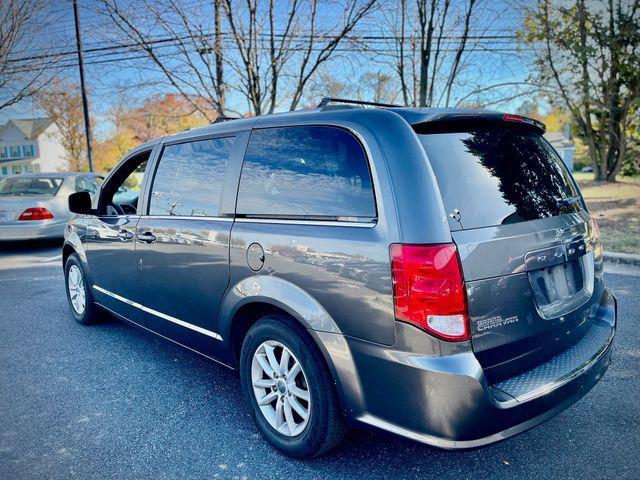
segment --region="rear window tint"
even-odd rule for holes
[[[581,200],[566,168],[551,146],[537,133],[503,127],[492,127],[469,132],[457,132],[419,135],[435,174],[443,199],[451,228],[457,230],[521,222],[579,211],[582,207]]]
[[[363,148],[356,138],[346,131],[335,127],[321,126],[306,126],[300,127],[268,128],[254,131],[251,135],[243,165],[236,212],[241,215],[263,217],[311,218],[361,221],[375,218],[376,212],[371,177]]]

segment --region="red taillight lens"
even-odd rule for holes
[[[33,208],[28,208],[22,213],[18,219],[19,221],[32,220],[42,220],[53,219],[54,215],[49,211],[45,208],[41,207],[37,207]]]
[[[452,244],[428,245],[412,245],[392,244],[391,249],[392,271],[395,314],[398,320],[411,323],[440,338],[451,341],[461,341],[470,339],[467,305],[464,282],[456,247]]]

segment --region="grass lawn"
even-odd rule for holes
[[[574,176],[580,187],[590,211],[597,221],[600,227],[604,249],[608,251],[640,254],[640,177],[618,177],[618,182],[614,183],[602,182],[594,182],[592,173],[585,173],[575,172]]]

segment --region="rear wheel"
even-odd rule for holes
[[[96,322],[98,318],[98,309],[94,302],[89,285],[88,285],[82,265],[78,256],[74,253],[67,258],[65,265],[65,284],[67,297],[72,314],[77,322],[86,325],[91,324]]]
[[[240,372],[243,392],[250,407],[252,416],[261,432],[272,445],[287,455],[299,458],[317,456],[336,446],[343,438],[346,428],[339,404],[333,380],[316,345],[300,325],[286,316],[270,315],[257,322],[248,332],[243,343],[240,362]]]

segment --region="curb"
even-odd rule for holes
[[[603,258],[606,263],[617,265],[624,265],[631,266],[640,267],[640,255],[636,254],[619,253],[615,252],[609,252],[605,251],[603,254]]]

